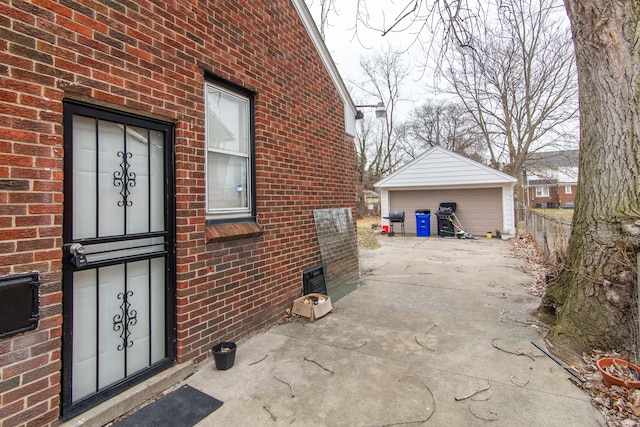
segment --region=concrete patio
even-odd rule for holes
[[[569,381],[567,372],[532,345],[531,340],[542,345],[542,337],[531,324],[534,320],[528,311],[538,305],[539,298],[530,295],[521,286],[532,279],[516,269],[522,261],[511,256],[509,243],[498,239],[459,240],[455,239],[404,237],[378,236],[381,249],[360,251],[364,280],[360,287],[333,304],[333,312],[313,322],[300,321],[281,324],[239,343],[234,366],[227,371],[216,371],[213,360],[201,366],[184,382],[224,402],[223,406],[201,421],[197,426],[367,426],[420,425],[451,426],[489,425],[496,426],[605,426],[602,415],[589,403],[589,397]]]

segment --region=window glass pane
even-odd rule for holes
[[[163,231],[165,228],[165,220],[164,197],[165,193],[164,178],[165,161],[164,158],[164,143],[165,133],[158,131],[150,131],[150,169],[151,181],[150,206],[151,215],[150,220],[150,227],[149,231]]]
[[[248,103],[246,99],[240,98],[229,94],[213,87],[207,85],[207,139],[209,149],[213,149],[246,154],[248,153]]]
[[[81,208],[73,212],[73,239],[97,237],[98,200],[96,196],[98,192],[98,184],[96,179],[98,163],[97,146],[97,123],[95,118],[73,115],[73,158],[74,162],[73,173],[73,196],[76,201]]]
[[[126,234],[150,232],[150,213],[149,204],[150,184],[149,133],[148,129],[131,126],[124,126],[125,132],[125,141],[128,167],[127,172],[133,179],[134,186],[129,185],[129,189],[130,193],[127,200],[130,204],[125,207],[126,223]],[[126,184],[126,181],[121,184]]]
[[[207,188],[207,212],[226,215],[243,216],[251,214],[252,195],[250,186],[252,181],[251,158],[252,143],[251,139],[251,129],[250,98],[230,92],[207,83],[206,90]]]
[[[208,203],[209,209],[244,209],[248,208],[248,192],[249,190],[247,185],[248,159],[244,157],[234,156],[224,154],[209,152],[207,161],[208,193]]]
[[[122,182],[120,187],[114,185],[114,171],[121,175],[124,167],[125,135],[124,127],[118,123],[104,120],[100,120],[98,124],[98,186],[97,190],[99,195],[98,202],[98,237],[120,235],[125,233],[125,219],[123,206],[118,204],[124,202],[121,194]],[[130,190],[136,188],[127,186]],[[83,206],[79,203],[78,207]],[[132,199],[136,196],[132,195]]]
[[[548,197],[549,195],[549,191],[548,187],[536,187],[536,196],[541,197]]]

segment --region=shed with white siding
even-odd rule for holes
[[[430,235],[438,235],[438,222],[435,214],[442,202],[455,202],[457,205],[455,213],[466,232],[478,236],[498,232],[507,237],[515,235],[514,185],[518,182],[516,178],[439,146],[435,146],[387,177],[377,182],[375,186],[381,194],[381,213],[383,225],[390,225],[387,218],[390,211],[405,211],[405,230],[407,234],[416,234],[415,210],[431,210]]]

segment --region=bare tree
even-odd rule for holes
[[[396,129],[396,134],[401,148],[409,158],[414,158],[429,148],[438,145],[478,161],[483,161],[484,146],[472,116],[467,112],[463,105],[441,101],[428,101],[411,111],[409,119],[399,124]]]
[[[383,124],[370,114],[365,115],[363,119],[358,121],[358,131],[355,137],[356,151],[356,168],[357,202],[357,212],[359,216],[363,216],[370,212],[365,203],[365,191],[374,189],[374,183],[383,177],[386,169],[385,157],[383,155],[385,143],[384,142]]]
[[[373,184],[383,176],[385,168],[385,158],[383,154],[385,144],[383,134],[381,131],[383,125],[370,115],[366,115],[363,119],[358,122],[358,131],[355,137],[356,151],[356,171],[357,183],[364,189],[373,189]]]
[[[494,7],[496,20],[482,23],[479,31],[468,38],[466,44],[454,46],[447,57],[442,74],[450,86],[451,92],[457,96],[474,119],[481,130],[490,156],[490,163],[517,177],[521,178],[522,166],[529,153],[553,146],[566,146],[565,128],[575,122],[577,110],[577,83],[572,43],[568,27],[565,23],[552,20],[557,4],[554,0],[512,0],[508,2],[498,0],[485,3],[487,10]]]
[[[580,174],[572,232],[565,267],[549,287],[540,311],[548,314],[553,326],[546,339],[557,352],[567,357],[597,348],[638,351],[638,308],[636,259],[640,251],[640,121],[640,3],[636,0],[563,0],[570,20],[578,75],[580,115]],[[379,30],[383,33],[398,29],[409,29],[416,34],[440,33],[447,48],[467,45],[473,40],[472,31],[483,10],[469,8],[466,0],[406,0],[407,11],[389,24],[384,23]],[[443,49],[440,56],[448,55],[451,50]],[[361,6],[367,0],[357,0]]]
[[[310,9],[314,8],[316,1],[318,2],[320,10],[319,13],[319,18],[320,22],[316,22],[319,31],[322,39],[326,41],[326,31],[330,26],[330,22],[329,18],[331,14],[338,16],[339,14],[338,10],[336,7],[335,0],[306,0],[307,7]]]
[[[580,175],[573,222],[574,226],[564,270],[550,285],[543,301],[543,310],[552,315],[554,325],[548,336],[549,341],[562,353],[600,348],[637,351],[638,342],[637,269],[636,259],[640,250],[640,122],[640,4],[633,0],[616,1],[606,0],[565,0],[571,22],[579,77],[581,138],[579,163]]]
[[[379,122],[381,136],[375,140],[375,154],[371,161],[370,165],[375,167],[372,171],[376,176],[381,177],[391,173],[401,161],[397,147],[398,142],[394,135],[398,104],[406,100],[401,95],[403,81],[409,76],[409,69],[403,62],[401,53],[390,48],[380,52],[375,52],[371,56],[361,58],[361,68],[365,75],[364,83],[351,82],[367,99],[380,100],[386,105],[386,119]]]

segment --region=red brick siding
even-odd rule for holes
[[[571,192],[567,193],[565,188],[566,186],[561,184],[559,187],[559,198],[560,206],[564,207],[568,205],[573,206],[575,202],[575,196],[577,189],[577,185],[571,185]]]
[[[535,207],[537,203],[553,203],[559,201],[558,196],[558,187],[554,185],[548,186],[549,196],[544,196],[540,197],[536,196],[536,187],[529,187],[528,191],[529,191],[530,202],[529,206]]]
[[[197,8],[189,1],[160,2],[144,1],[129,2],[67,1],[62,4],[48,0],[18,1],[0,4],[0,216],[0,275],[36,270],[41,273],[41,319],[38,330],[0,341],[0,425],[55,425],[59,414],[61,311],[61,265],[63,193],[62,99],[70,97],[176,122],[175,145],[176,160],[177,292],[178,361],[204,361],[211,346],[219,340],[238,340],[274,322],[301,291],[301,270],[320,263],[312,209],[355,206],[354,157],[352,141],[344,136],[342,102],[289,1],[199,1]],[[265,231],[260,237],[207,245],[205,241],[204,89],[205,71],[256,92],[255,112],[258,221]]]
[[[566,193],[564,184],[549,186],[549,197],[536,197],[536,191],[534,186],[530,187],[526,190],[529,196],[528,206],[535,207],[537,203],[559,203],[559,207],[566,207],[568,203],[571,207],[575,200],[575,194],[577,190],[577,185],[571,185],[572,191],[571,193]]]

